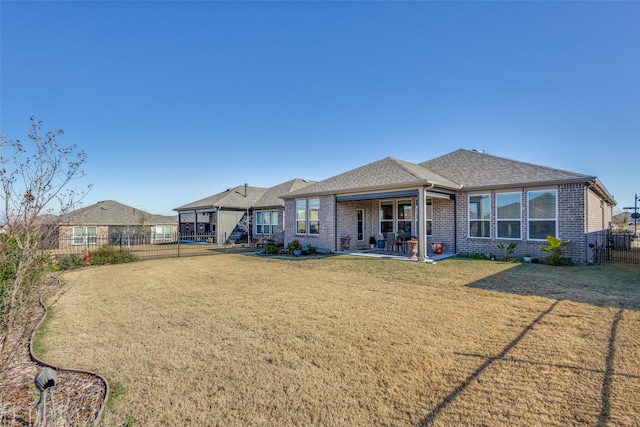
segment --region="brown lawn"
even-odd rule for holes
[[[296,261],[229,255],[152,261],[86,269],[64,274],[64,288],[49,301],[55,301],[44,344],[46,360],[61,365],[93,370],[104,375],[118,392],[107,415],[107,423],[115,426],[133,418],[145,426],[208,425],[233,426],[328,425],[332,426],[505,425],[640,425],[640,272],[639,268],[591,267],[560,268],[541,265],[454,259],[432,265],[346,256]]]

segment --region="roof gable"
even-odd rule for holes
[[[373,190],[383,188],[395,188],[413,185],[424,185],[433,184],[439,187],[454,189],[458,189],[459,185],[419,165],[390,157],[383,159],[346,172],[308,186],[284,196],[285,198],[311,194],[343,193],[348,192]]]
[[[526,184],[531,185],[558,182],[591,180],[595,177],[500,157],[473,150],[460,149],[453,152],[422,163],[421,166],[458,183],[463,187],[471,188],[476,187],[502,186]]]
[[[163,224],[174,224],[178,221],[173,217],[151,214],[142,210],[131,207],[112,200],[107,200],[64,214],[60,216],[60,225],[88,224],[93,225],[105,225],[118,226],[122,225]]]
[[[266,188],[240,185],[233,188],[230,188],[225,191],[173,209],[179,211],[192,211],[198,209],[216,208],[247,209],[254,205],[264,194],[267,190]]]
[[[292,180],[291,180],[273,187],[268,188],[261,198],[255,203],[254,207],[259,208],[263,207],[284,206],[284,201],[280,196],[284,195],[297,190],[308,186],[316,182],[297,178]]]

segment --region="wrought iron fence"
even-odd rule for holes
[[[611,233],[605,252],[605,260],[612,262],[635,263],[640,263],[640,239],[635,238],[632,234],[626,233]]]
[[[229,243],[229,239],[225,238],[219,239],[221,243],[217,243],[215,237],[209,234],[192,234],[179,233],[168,235],[124,235],[104,237],[90,236],[63,238],[59,238],[56,245],[50,250],[55,256],[76,255],[81,257],[90,252],[107,245],[123,250],[127,250],[141,259],[155,259],[233,253],[253,252],[258,250],[255,244],[239,243]]]

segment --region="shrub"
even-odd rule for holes
[[[518,244],[514,242],[511,242],[508,246],[501,242],[497,244],[497,246],[500,251],[502,260],[508,262],[513,262],[516,260],[514,259],[513,254]]]
[[[306,252],[309,254],[313,254],[317,253],[317,248],[314,246],[310,244],[307,247]]]
[[[277,254],[279,250],[275,245],[268,245],[267,247],[266,245],[265,252],[268,254]]]
[[[287,244],[287,247],[285,251],[288,255],[293,255],[294,251],[298,250],[302,251],[302,246],[299,240],[295,239],[293,240]]]
[[[90,265],[96,265],[117,264],[138,261],[138,257],[127,249],[123,248],[119,248],[109,245],[105,245],[89,253],[89,261]]]
[[[540,249],[551,254],[545,258],[545,263],[550,265],[559,266],[569,266],[573,265],[573,259],[563,256],[562,248],[571,242],[569,241],[571,240],[563,241],[553,236],[549,235],[546,238],[549,246]]]
[[[57,269],[62,270],[72,270],[84,267],[85,263],[82,257],[77,255],[66,255],[57,257]]]

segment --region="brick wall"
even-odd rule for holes
[[[323,196],[318,198],[320,199],[320,235],[296,234],[296,201],[292,199],[285,200],[284,221],[285,225],[284,240],[285,247],[291,241],[295,239],[299,240],[302,245],[312,245],[319,249],[328,249],[332,251],[336,251],[335,242],[335,200],[334,196]]]

